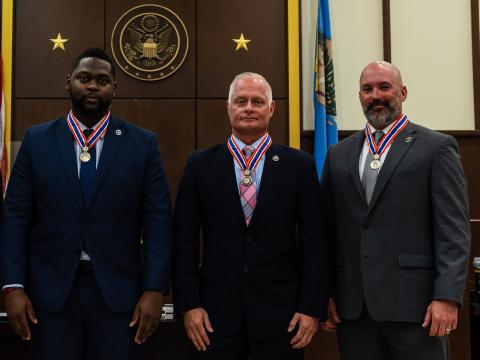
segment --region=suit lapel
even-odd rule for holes
[[[267,201],[269,195],[274,184],[274,181],[276,177],[279,166],[282,159],[281,152],[281,148],[275,144],[272,144],[265,154],[265,161],[261,181],[260,189],[257,189],[257,204],[253,213],[249,226],[252,226],[264,207]],[[276,155],[280,159],[274,162],[272,158]],[[243,209],[242,211],[242,217],[243,215]]]
[[[348,155],[348,159],[349,167],[352,179],[354,184],[354,188],[361,198],[365,200],[364,192],[360,177],[359,170],[359,161],[360,155],[364,145],[365,137],[363,131],[360,131],[352,135],[350,147]]]
[[[240,226],[246,228],[246,224],[240,198],[239,190],[236,178],[234,160],[226,145],[221,148],[220,159],[220,163],[217,171],[220,179],[225,179],[224,186],[225,184],[225,192],[223,195],[227,205],[226,208],[232,208],[234,212],[233,216],[240,221],[239,222]],[[231,207],[227,206],[231,203]]]
[[[102,149],[95,179],[94,186],[90,202],[86,206],[87,209],[93,202],[100,188],[103,183],[108,172],[117,154],[118,149],[125,136],[129,136],[123,124],[119,120],[112,116],[105,137]]]
[[[370,204],[369,211],[373,208],[376,202],[379,198],[390,178],[402,159],[415,141],[416,140],[415,133],[415,126],[409,122],[405,129],[400,133],[398,135],[393,142],[378,176],[377,179]]]
[[[72,190],[79,205],[82,209],[84,206],[83,198],[78,173],[78,168],[77,161],[75,157],[75,150],[74,139],[66,122],[65,117],[58,122],[58,123],[55,129],[55,133],[58,147],[58,151],[68,180],[72,188]]]

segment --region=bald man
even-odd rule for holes
[[[412,123],[402,111],[402,103],[407,99],[407,89],[397,68],[385,61],[368,64],[361,74],[359,97],[367,122],[364,130],[356,133],[329,149],[322,178],[322,193],[331,211],[327,218],[332,238],[336,241],[336,277],[334,297],[329,304],[329,320],[321,326],[328,331],[336,329],[342,360],[365,359],[371,360],[400,359],[411,360],[448,359],[448,334],[457,328],[458,309],[462,304],[469,256],[470,238],[467,187],[455,138]]]

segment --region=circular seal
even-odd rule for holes
[[[129,75],[140,80],[149,81],[159,80],[169,76],[179,69],[186,57],[189,45],[187,30],[182,20],[171,10],[163,6],[150,4],[135,7],[124,13],[116,23],[111,36],[111,45],[113,56],[119,67]]]

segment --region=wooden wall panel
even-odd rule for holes
[[[233,0],[199,0],[197,8],[197,74],[198,98],[224,98],[231,82],[236,74],[247,71],[253,71],[264,75],[271,84],[275,98],[287,98],[287,47],[286,34],[287,29],[286,0],[245,0],[241,1]],[[242,49],[235,51],[236,44],[231,39],[240,37],[240,33],[252,41],[248,44],[248,52]]]
[[[195,40],[196,36],[195,31],[195,1],[187,0],[176,0],[148,1],[148,2],[136,0],[106,0],[106,25],[105,40],[107,52],[113,57],[111,50],[111,35],[116,22],[125,12],[136,6],[147,4],[154,4],[163,6],[175,12],[183,21],[187,29],[189,40],[189,49],[185,60],[179,69],[174,73],[168,77],[158,81],[149,82],[136,79],[128,75],[117,66],[117,80],[122,85],[117,92],[118,96],[124,98],[195,98]]]
[[[124,100],[116,99],[112,104],[112,112],[118,116],[150,130],[157,134],[160,144],[160,149],[166,169],[168,182],[173,201],[174,200],[179,182],[188,156],[195,148],[195,100]]]
[[[22,141],[26,129],[32,126],[50,121],[67,114],[70,109],[70,102],[66,99],[52,99],[48,100],[32,99],[17,99],[13,103],[14,107],[12,123],[12,141]]]
[[[64,83],[65,75],[69,72],[72,61],[83,50],[92,46],[104,47],[104,1],[93,0],[75,1],[53,0],[22,0],[15,2],[14,63],[14,98],[57,98],[68,97],[64,89]],[[65,51],[58,48],[52,52],[53,44],[49,39],[57,37],[59,31],[63,38],[70,39],[65,44]]]
[[[197,139],[198,137],[197,149],[205,148],[220,143],[226,143],[228,137],[231,133],[231,129],[226,108],[226,100],[197,100]],[[288,138],[287,105],[285,100],[276,100],[276,109],[273,117],[270,122],[269,132],[275,142],[283,144],[287,144]]]

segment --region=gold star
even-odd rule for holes
[[[252,40],[246,39],[245,40],[243,33],[241,33],[240,38],[236,39],[232,39],[237,45],[235,50],[237,51],[242,48],[244,48],[247,52],[248,50],[247,44]]]
[[[53,39],[50,39],[50,40],[54,45],[53,49],[51,50],[53,51],[58,48],[63,49],[61,50],[65,51],[64,43],[65,43],[70,40],[68,39],[63,39],[60,33],[58,33],[57,38]]]

